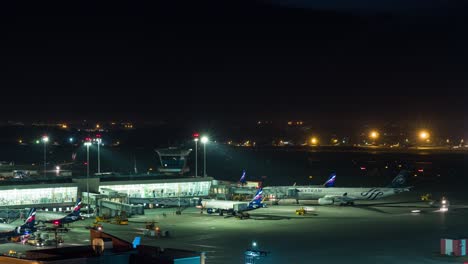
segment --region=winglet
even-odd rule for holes
[[[323,185],[325,187],[334,187],[336,179],[336,173],[332,172],[334,173],[330,174],[329,178],[327,180]]]

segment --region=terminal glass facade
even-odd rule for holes
[[[106,188],[123,193],[125,193],[131,198],[156,198],[179,197],[189,197],[208,196],[210,189],[211,185],[211,181],[207,181],[205,182],[187,182],[165,183],[134,184],[118,185],[113,185],[101,186],[98,188]]]
[[[77,195],[78,187],[52,187],[50,188],[18,189],[0,190],[0,206],[21,205],[46,204],[55,203],[60,203],[75,202]]]

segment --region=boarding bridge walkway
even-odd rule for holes
[[[130,204],[140,204],[147,205],[152,204],[156,206],[156,207],[165,206],[170,206],[187,207],[196,206],[198,203],[199,198],[161,198],[141,198],[129,197],[128,199]]]
[[[100,210],[99,215],[107,214],[112,217],[113,216],[119,215],[122,211],[126,212],[127,216],[135,215],[143,215],[144,213],[144,209],[142,205],[134,205],[104,200],[101,199],[97,201],[97,205],[99,206]]]
[[[296,198],[297,194],[297,189],[293,186],[271,186],[269,187],[264,187],[263,190],[263,195],[269,198],[283,199],[290,198]],[[257,188],[249,187],[231,187],[231,193],[234,194],[246,194],[255,195],[258,189]]]

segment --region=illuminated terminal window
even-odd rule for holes
[[[211,185],[211,181],[204,182],[187,182],[165,183],[134,184],[120,185],[116,185],[100,186],[99,189],[106,188],[123,193],[127,193],[128,197],[139,198],[148,198],[183,197],[188,197],[207,196],[209,193]]]
[[[46,204],[53,203],[60,203],[75,202],[77,195],[77,187],[54,187],[50,188],[41,188],[19,189],[0,190],[0,206],[19,205]]]

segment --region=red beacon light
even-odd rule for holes
[[[52,222],[54,223],[53,224],[56,226],[57,226],[61,223],[57,220],[56,220]]]
[[[193,136],[194,138],[198,138],[199,137],[199,133],[194,133]]]

